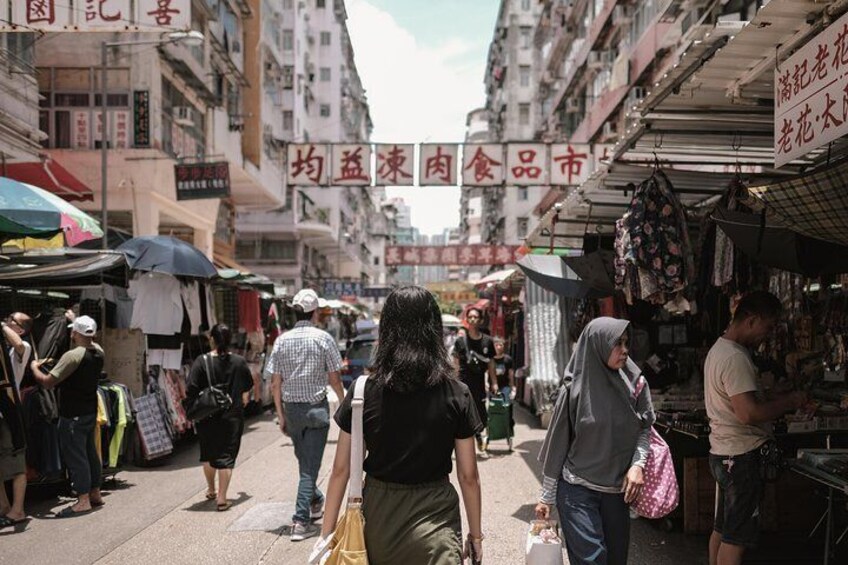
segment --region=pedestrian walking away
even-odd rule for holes
[[[209,336],[211,352],[198,357],[191,368],[187,385],[185,405],[191,407],[203,390],[210,386],[216,387],[228,394],[232,403],[229,409],[195,422],[200,444],[200,457],[207,486],[206,500],[216,500],[217,510],[226,512],[232,505],[227,496],[244,429],[244,406],[243,397],[253,386],[252,374],[244,358],[228,351],[233,334],[227,325],[217,324],[211,330]]]
[[[564,382],[559,391],[552,419],[539,456],[543,464],[543,486],[536,512],[537,519],[549,519],[552,505],[556,505],[563,531],[570,565],[625,565],[628,559],[630,528],[629,507],[638,497],[644,481],[643,474],[650,448],[650,431],[655,418],[648,386],[644,386],[636,396],[642,372],[628,356],[628,321],[601,316],[591,321],[582,332],[566,369]]]
[[[710,565],[736,565],[741,563],[746,549],[756,547],[760,529],[760,507],[764,491],[764,480],[760,471],[768,464],[762,453],[773,449],[772,422],[787,412],[803,407],[808,401],[804,392],[786,392],[768,400],[763,399],[757,371],[749,351],[758,347],[770,336],[780,319],[782,307],[778,298],[766,291],[755,291],[743,297],[737,306],[731,323],[723,337],[719,337],[707,355],[704,370],[705,403],[710,425],[710,468],[718,488],[714,527],[709,546]]]
[[[0,528],[12,526],[27,521],[24,505],[27,482],[26,473],[25,447],[16,448],[10,423],[0,413]],[[31,381],[32,375],[29,363],[32,352],[32,346],[28,341],[32,325],[31,317],[21,312],[14,312],[4,321],[0,323],[3,338],[8,346],[14,384],[19,397],[22,383]],[[12,481],[12,501],[8,499],[5,487],[7,481]]]
[[[514,362],[511,356],[505,354],[505,342],[503,338],[497,337],[493,339],[495,353],[493,357],[497,382],[497,390],[505,403],[509,404],[510,422],[510,426],[514,428],[514,420],[512,402],[515,398]]]
[[[454,345],[452,356],[460,380],[469,388],[484,429],[487,424],[487,417],[486,400],[489,393],[494,395],[499,394],[497,383],[495,363],[493,359],[495,352],[495,347],[492,338],[481,331],[482,313],[478,308],[470,308],[466,313],[466,320],[468,327],[467,335],[458,337]],[[483,430],[476,435],[478,450],[485,453],[487,446],[487,439]]]
[[[59,392],[59,415],[58,426],[60,450],[71,479],[71,485],[78,497],[77,502],[57,513],[55,517],[64,518],[78,516],[104,504],[100,491],[102,464],[95,445],[94,436],[98,405],[97,388],[104,364],[104,350],[93,341],[97,330],[97,323],[89,316],[75,317],[71,325],[71,340],[74,347],[64,354],[47,374],[42,371],[43,360],[34,360],[30,364],[34,379],[45,388],[57,388]]]
[[[293,328],[277,338],[270,358],[268,371],[272,374],[272,391],[281,432],[292,439],[299,467],[299,480],[295,512],[292,518],[291,541],[299,541],[317,535],[320,530],[312,522],[323,517],[324,495],[316,485],[330,427],[329,403],[327,397],[328,383],[340,400],[345,396],[340,376],[342,361],[336,342],[328,333],[315,327],[319,312],[319,298],[312,289],[303,289],[295,295],[292,305],[297,322]]]
[[[407,286],[394,290],[387,299],[382,312],[372,374],[365,385],[363,428],[367,456],[363,464],[367,476],[362,501],[368,562],[374,565],[404,564],[415,565],[458,565],[472,553],[478,562],[482,559],[481,492],[473,438],[483,427],[468,387],[457,380],[443,341],[441,314],[433,295],[421,287]],[[322,530],[323,539],[333,533],[350,473],[353,386],[334,416],[341,429],[328,489],[325,519]],[[448,479],[456,454],[457,474],[468,521],[468,532],[464,549],[458,495]]]

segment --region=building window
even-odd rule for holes
[[[293,30],[286,29],[282,31],[282,47],[284,51],[292,51],[294,46],[294,35]]]
[[[321,104],[320,107],[320,116],[323,117],[330,117],[331,113],[331,108],[329,104]]]
[[[519,125],[530,125],[530,103],[519,103],[519,115],[518,117]]]
[[[528,233],[528,229],[529,225],[527,217],[518,217],[517,220],[517,238],[525,238]]]
[[[531,2],[530,0],[522,0],[521,3],[521,9],[524,11],[529,11]]]
[[[532,28],[528,26],[522,26],[520,29],[520,33],[521,49],[529,49],[531,46]]]
[[[283,129],[287,131],[293,130],[293,112],[287,110],[283,112],[282,118],[283,120]]]
[[[327,46],[331,45],[331,34],[330,32],[322,31],[320,35],[320,45],[323,46]]]
[[[331,69],[328,67],[321,67],[320,70],[320,80],[323,82],[329,82],[331,79]]]
[[[529,198],[529,191],[528,187],[519,187],[518,192],[518,199],[521,201],[527,201]]]
[[[262,244],[261,259],[291,260],[290,261],[296,260],[297,256],[297,241],[286,241],[264,240]]]
[[[531,67],[527,65],[522,65],[519,67],[519,71],[520,87],[530,87],[530,79]]]
[[[256,252],[257,246],[256,241],[237,241],[236,244],[235,255],[238,260],[251,260],[256,259]]]
[[[326,7],[326,0],[316,0],[316,8],[322,9]]]

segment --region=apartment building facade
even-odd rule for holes
[[[327,188],[286,186],[286,205],[272,210],[246,210],[237,216],[238,242],[236,256],[239,262],[279,283],[289,292],[306,285],[320,286],[326,279],[341,279],[369,284],[384,284],[386,276],[381,257],[391,231],[382,209],[383,192],[366,187],[333,187]],[[267,0],[260,3],[271,12],[273,24],[259,28],[259,42],[279,42],[279,61],[269,61],[275,78],[282,86],[277,98],[271,101],[271,113],[281,132],[277,141],[281,146],[287,142],[367,142],[372,128],[365,91],[358,73],[347,28],[344,2],[340,0],[279,0],[271,10]]]

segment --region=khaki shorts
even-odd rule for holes
[[[26,463],[25,450],[14,451],[10,429],[4,420],[0,417],[0,479],[4,482],[13,478],[17,475],[22,474],[26,472]]]

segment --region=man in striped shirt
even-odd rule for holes
[[[293,308],[297,322],[293,328],[277,338],[269,362],[268,371],[273,374],[272,390],[281,431],[292,438],[299,465],[300,478],[291,533],[291,541],[300,541],[318,534],[321,530],[311,522],[323,516],[324,495],[316,486],[330,425],[329,404],[327,398],[327,385],[330,385],[340,400],[345,396],[340,376],[341,357],[336,343],[328,333],[315,327],[319,309],[319,298],[312,289],[303,289],[293,298]]]

